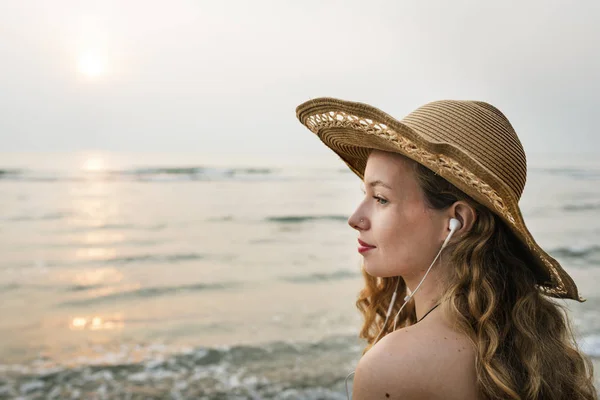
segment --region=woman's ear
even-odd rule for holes
[[[458,219],[461,223],[462,227],[456,231],[462,234],[469,232],[473,226],[477,218],[477,214],[475,209],[471,205],[464,201],[456,201],[448,210],[449,214],[450,212],[449,218],[454,218]]]

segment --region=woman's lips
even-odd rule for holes
[[[369,244],[359,239],[358,238],[359,248],[358,246],[358,251],[359,253],[363,253],[369,250],[376,248],[376,247]]]
[[[363,241],[360,239],[358,239],[358,242],[360,246],[365,247],[375,248],[376,247],[368,243]]]

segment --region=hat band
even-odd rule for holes
[[[477,191],[481,195],[486,198],[504,218],[515,226],[515,219],[508,209],[503,200],[494,189],[454,159],[444,155],[431,153],[419,147],[415,143],[391,129],[385,124],[376,122],[371,119],[363,118],[340,111],[329,111],[329,112],[309,115],[306,119],[305,124],[316,135],[321,128],[346,128],[363,132],[370,135],[374,135],[393,143],[411,157],[434,171],[447,173],[440,175],[450,175]]]

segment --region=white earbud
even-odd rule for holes
[[[452,218],[451,217],[449,225],[449,229],[453,232],[461,228],[462,226],[461,222],[458,219]]]
[[[457,219],[455,218],[451,218],[449,223],[449,227],[450,231],[443,244],[442,249],[446,246],[452,236],[456,230],[460,229],[462,226],[461,222]]]

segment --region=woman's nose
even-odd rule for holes
[[[358,230],[363,229],[364,229],[364,218],[359,216],[355,214],[351,215],[348,220],[348,225],[354,229]]]

